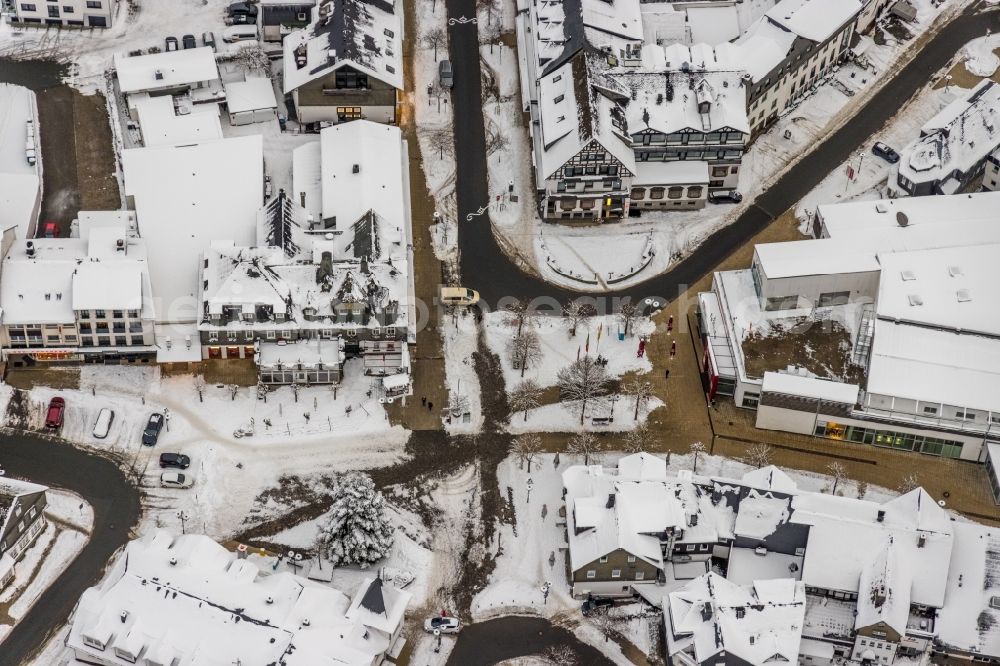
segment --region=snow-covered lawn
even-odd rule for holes
[[[297,401],[290,386],[271,391],[266,402],[257,399],[255,388],[239,388],[234,400],[228,386],[205,386],[201,402],[192,376],[160,377],[158,369],[117,366],[82,366],[80,391],[36,387],[29,392],[33,403],[32,426],[40,426],[45,406],[53,395],[62,395],[67,401],[66,420],[60,436],[84,447],[111,450],[140,476],[151,498],[145,522],[180,530],[178,511],[184,511],[189,526],[216,538],[224,538],[238,530],[260,488],[276,484],[279,476],[373,468],[392,464],[402,458],[408,430],[390,424],[382,404],[368,394],[372,379],[362,375],[358,360],[346,363],[344,381],[335,392],[329,387],[303,387]],[[195,487],[185,490],[159,488],[158,454],[167,451],[189,454],[192,466],[185,472],[195,477]],[[149,415],[155,411],[169,414],[169,420],[155,447],[141,446],[141,434]],[[116,413],[108,438],[96,440],[91,433],[99,410],[107,406]],[[252,422],[254,434],[235,438],[236,429],[248,429]]]
[[[851,114],[873,93],[878,82],[892,73],[907,54],[907,49],[939,19],[956,15],[974,0],[954,0],[935,7],[931,0],[912,0],[917,12],[917,22],[904,24],[915,38],[901,44],[889,36],[884,45],[870,43],[864,54],[869,66],[846,63],[787,111],[767,132],[758,138],[744,156],[739,188],[744,195],[743,204],[708,205],[699,211],[643,213],[640,219],[629,219],[616,224],[585,226],[541,223],[533,208],[507,206],[505,210],[490,212],[497,230],[520,257],[530,263],[547,281],[581,291],[600,292],[636,285],[669,269],[672,264],[689,253],[715,231],[733,222],[749,205],[811,147],[824,139],[836,126],[849,121]],[[512,178],[522,201],[533,200],[529,161],[518,158],[522,151],[511,150],[489,163],[492,194],[506,189],[506,182]],[[496,122],[511,139],[529,148],[527,132],[518,126],[517,113],[494,113],[495,101],[486,107],[488,121]],[[971,67],[994,68],[992,53],[984,44],[973,47]],[[636,273],[643,251],[633,251],[648,236],[653,257],[646,267]],[[863,176],[850,185],[851,192],[864,192],[872,188]],[[843,168],[838,168],[830,178],[839,179],[842,198],[846,180]],[[633,276],[607,285],[607,273]],[[602,250],[601,242],[623,248],[610,255]],[[879,171],[870,154],[861,168]],[[830,186],[822,194],[837,198],[836,186]],[[565,272],[588,278],[589,283],[565,276]],[[593,282],[594,272],[602,275],[602,281]],[[516,96],[505,105],[517,107]]]
[[[16,622],[27,613],[38,598],[66,568],[86,544],[92,531],[94,518],[92,507],[76,494],[65,490],[51,489],[47,493],[48,504],[44,513],[48,520],[48,524],[15,567],[15,577],[0,593],[0,606],[8,606],[8,616]],[[12,628],[12,625],[0,623],[0,642]]]
[[[653,397],[638,410],[638,419],[635,418],[634,402],[627,398],[620,399],[615,407],[608,399],[587,405],[583,424],[580,423],[580,411],[578,402],[557,403],[529,409],[526,421],[522,413],[512,415],[507,430],[512,433],[543,432],[576,432],[580,431],[599,432],[622,432],[634,429],[637,425],[646,421],[650,413],[664,404],[660,399]],[[613,418],[613,421],[603,425],[594,425],[592,418]]]
[[[454,405],[455,401],[466,402],[470,416],[469,422],[459,419],[453,419],[451,423],[445,423],[446,430],[452,434],[478,432],[483,423],[483,416],[480,384],[475,369],[473,355],[478,349],[479,328],[475,318],[465,309],[460,309],[455,316],[443,315],[440,327],[443,336],[447,389]]]

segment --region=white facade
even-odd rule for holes
[[[12,4],[14,10],[13,19],[28,24],[42,24],[56,26],[99,27],[111,27],[116,14],[118,0],[60,0],[56,3],[43,0],[15,0]]]

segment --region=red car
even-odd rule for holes
[[[44,223],[43,232],[43,238],[59,238],[59,229],[57,223],[52,221]]]
[[[65,400],[61,397],[52,397],[48,407],[45,423],[45,427],[49,429],[59,429],[63,425],[65,405]]]

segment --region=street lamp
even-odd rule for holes
[[[182,525],[182,535],[186,534],[186,520],[190,518],[190,517],[185,511],[181,510],[177,512],[177,516],[180,520]]]
[[[530,503],[530,493],[533,487],[533,480],[529,477],[526,482],[527,496],[527,503]]]

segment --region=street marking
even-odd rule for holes
[[[475,217],[482,215],[489,210],[489,203],[485,206],[481,207],[475,212],[467,214],[466,219],[467,221],[471,221]]]
[[[461,16],[457,18],[451,18],[447,21],[449,25],[462,24],[470,24],[468,23],[477,24],[477,17],[467,18],[465,16]]]

